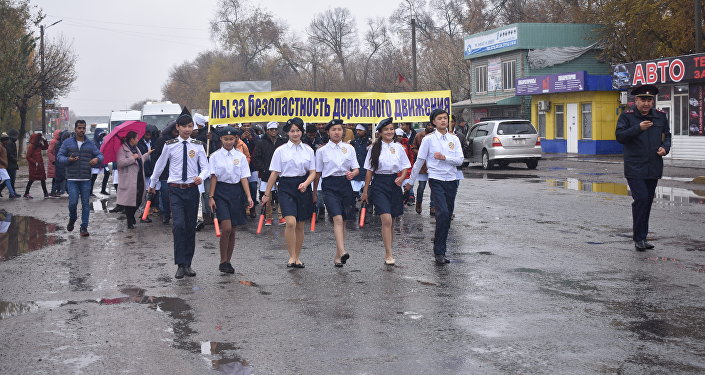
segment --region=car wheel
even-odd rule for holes
[[[489,155],[487,151],[483,151],[482,156],[482,167],[484,170],[488,170],[492,168],[492,163],[489,158]]]
[[[531,160],[527,160],[526,164],[528,169],[536,169],[538,164],[538,160],[536,159],[529,159]]]

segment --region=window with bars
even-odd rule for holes
[[[507,90],[510,89],[514,89],[515,87],[516,70],[515,69],[515,59],[510,61],[506,61],[502,63],[502,71],[503,89]]]
[[[561,105],[555,105],[555,139],[564,139],[565,126],[564,105],[560,104]]]
[[[475,93],[482,93],[487,92],[487,65],[483,66],[479,66],[475,68]]]
[[[582,121],[582,139],[592,139],[592,108],[591,103],[581,103]]]

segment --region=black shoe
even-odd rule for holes
[[[350,257],[351,256],[347,253],[346,253],[342,256],[341,257],[340,261],[342,264],[346,264],[347,261]]]
[[[225,272],[232,274],[234,274],[235,271],[231,263],[230,262],[226,262],[227,264],[227,271]]]
[[[287,263],[286,267],[289,268],[294,268],[295,264],[296,263]]]
[[[149,218],[148,218],[145,220],[140,218],[140,223],[150,223],[153,221]]]
[[[205,225],[206,224],[202,221],[198,221],[195,228],[195,231],[199,231],[203,229]]]
[[[303,262],[298,264],[295,263],[293,266],[295,268],[305,268],[305,264]]]
[[[637,251],[644,251],[647,249],[646,242],[645,240],[638,240],[640,241],[635,241],[635,247]]]
[[[197,276],[196,275],[196,273],[189,265],[187,268],[186,266],[184,271],[186,276],[193,277]]]
[[[219,267],[219,271],[225,273],[230,273],[229,270],[228,266],[228,262],[222,262],[224,263],[220,263]]]
[[[100,193],[104,195],[110,195],[107,191],[103,190],[100,192]]]
[[[90,197],[98,197],[93,193],[92,194],[91,192]],[[46,199],[46,196],[45,197]]]
[[[109,210],[108,212],[113,213],[123,212],[124,210],[124,208],[123,207],[118,205],[118,206],[115,207]]]
[[[345,265],[342,263],[334,263],[334,266],[340,268],[341,268]]]
[[[127,229],[134,229],[135,227],[132,223],[128,223],[127,225]]]
[[[80,236],[83,237],[88,237],[89,235],[89,231],[88,233],[87,228],[81,228],[80,231]]]
[[[67,225],[66,229],[68,232],[72,232],[74,230],[75,226],[76,219],[73,220],[69,220],[68,224]]]
[[[644,244],[647,250],[648,249],[653,249],[655,246],[654,245],[650,243],[645,240],[644,243]]]
[[[444,255],[435,255],[435,260],[436,264],[440,265],[448,263],[450,263],[450,259],[449,261]]]
[[[185,273],[185,268],[180,266],[179,266],[176,272],[175,277],[177,279],[181,279],[184,277]]]

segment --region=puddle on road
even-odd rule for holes
[[[476,179],[494,180],[513,179],[536,179],[540,177],[538,175],[526,174],[497,173],[493,173],[470,171],[465,171],[464,176],[465,178]]]
[[[247,361],[237,357],[225,358],[226,352],[237,351],[235,350],[241,349],[230,343],[225,343],[210,341],[201,342],[201,354],[211,361],[212,369],[226,374],[241,375],[250,375],[254,374],[254,370],[252,366],[249,365]]]
[[[108,199],[98,199],[100,200],[96,200],[91,203],[91,211],[95,212],[99,212],[108,213]]]
[[[62,237],[50,234],[56,232],[59,228],[57,225],[48,223],[33,217],[16,215],[0,210],[0,261],[6,261],[26,253],[38,250],[46,246],[57,244],[65,241]]]
[[[582,181],[578,179],[569,178],[564,180],[552,179],[546,179],[547,186],[579,191],[583,191],[601,193],[606,193],[616,195],[629,196],[630,192],[627,184],[619,183],[606,183]],[[705,190],[693,190],[669,187],[657,186],[656,193],[656,198],[675,204],[705,204]]]

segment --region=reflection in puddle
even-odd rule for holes
[[[54,224],[50,224],[32,217],[26,216],[13,215],[4,211],[0,210],[0,261],[8,260],[29,252],[34,251],[46,246],[60,243],[65,240],[55,235],[48,235],[54,232],[59,228]]]
[[[126,296],[114,298],[104,298],[97,300],[69,301],[44,301],[19,303],[3,301],[0,300],[0,320],[41,310],[51,310],[66,306],[73,306],[88,303],[95,303],[106,306],[119,304],[132,303],[148,305],[148,308],[161,313],[167,313],[172,320],[173,348],[206,355],[213,369],[225,374],[250,375],[254,373],[254,368],[247,361],[229,353],[224,353],[241,349],[230,343],[208,342],[196,342],[189,339],[197,333],[191,326],[195,319],[190,305],[180,298],[172,297],[156,297],[146,295],[144,289],[136,287],[130,287],[119,290]]]
[[[91,203],[91,211],[108,213],[108,199],[98,199],[100,200],[96,200]]]
[[[546,181],[549,186],[572,190],[605,193],[617,195],[630,195],[629,189],[627,184],[615,183],[606,183],[582,181],[578,179],[569,178],[564,180],[548,179]],[[656,198],[678,204],[705,204],[705,192],[698,190],[691,190],[679,188],[657,186]]]
[[[507,179],[535,179],[539,177],[537,175],[521,174],[499,173],[491,173],[472,171],[466,171],[464,175],[465,178],[478,179],[492,180]]]

